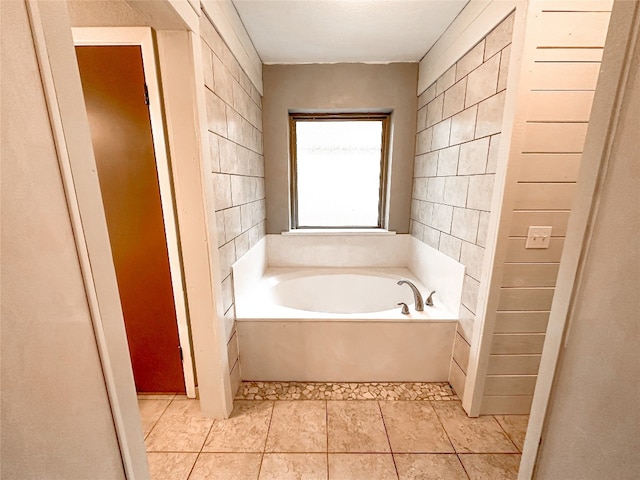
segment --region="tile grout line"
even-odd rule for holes
[[[445,427],[443,422],[438,413],[437,409],[433,406],[433,402],[430,401],[431,408],[433,409],[439,422],[442,427],[444,432],[454,451],[454,454],[458,460],[466,476],[470,479],[470,476],[465,467],[460,457],[460,455],[452,441],[446,428]]]
[[[514,448],[515,448],[516,452],[502,452],[505,453],[520,453],[519,449],[515,443],[511,438],[504,428],[500,423],[495,417],[495,415],[490,415],[490,416],[494,421],[494,422],[498,424],[499,428],[503,431],[505,435]]]
[[[261,472],[265,454],[266,452],[266,447],[274,414],[275,402],[270,401],[271,405],[271,412],[267,429],[267,432],[265,436],[264,444],[262,449],[260,463],[256,480],[258,480]]]
[[[326,444],[326,476],[327,480],[329,480],[329,436],[328,405],[328,400],[325,399],[324,404],[325,402],[325,422]]]
[[[170,400],[169,401],[156,420],[151,427],[149,431],[145,436],[143,431],[143,435],[144,436],[143,440],[146,440],[150,435],[155,428],[158,423],[169,407],[174,400],[175,398],[175,394],[174,397]],[[138,404],[138,411],[140,415],[140,411],[139,402]],[[138,399],[138,403],[139,401],[141,399]],[[146,447],[145,450],[146,452]]]
[[[515,447],[519,454],[523,453],[521,452],[519,447],[515,442],[509,433],[504,427],[501,422],[497,419],[495,415],[491,415],[498,424],[507,437]]]
[[[398,468],[396,462],[394,453],[391,444],[388,431],[385,420],[381,405],[380,404],[380,400],[377,400],[377,403],[381,417],[383,425],[384,430],[385,428],[385,433],[389,447],[389,451],[391,455],[392,460],[396,474],[396,476],[399,480],[399,475]]]

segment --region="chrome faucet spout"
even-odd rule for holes
[[[406,284],[412,289],[414,297],[414,303],[416,311],[424,311],[424,302],[422,296],[417,288],[411,281],[402,279],[396,283],[399,285]]]

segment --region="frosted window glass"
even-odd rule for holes
[[[379,210],[381,179],[382,130],[384,123],[380,120],[360,120],[356,121],[297,121],[296,126],[297,152],[297,193],[298,227],[377,227],[379,223]]]

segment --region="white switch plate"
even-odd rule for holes
[[[544,249],[549,248],[551,236],[552,226],[530,226],[528,230],[528,234],[525,246],[526,249]]]

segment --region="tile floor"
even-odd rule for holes
[[[458,400],[237,400],[231,417],[221,422],[202,417],[196,400],[170,396],[139,396],[139,402],[152,480],[286,480],[290,479],[311,480],[387,480],[433,479],[452,480],[503,480],[516,478],[528,416],[485,416],[473,419],[466,416]]]

